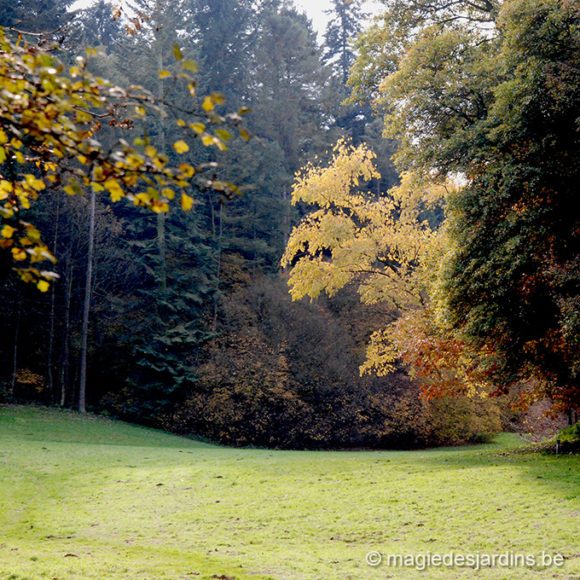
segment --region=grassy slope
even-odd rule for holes
[[[416,573],[364,565],[365,554],[370,550],[394,553],[433,552],[561,552],[569,558],[563,569],[546,572],[525,570],[469,572],[431,570],[427,577],[529,578],[550,576],[567,577],[580,573],[579,537],[579,457],[552,457],[499,453],[520,443],[515,436],[503,435],[494,446],[412,452],[283,452],[221,448],[107,420],[31,408],[0,408],[0,578],[196,578],[217,575],[259,578],[359,578],[414,577]]]

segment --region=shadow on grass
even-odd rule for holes
[[[0,437],[8,439],[26,441],[41,441],[45,443],[72,443],[86,445],[102,445],[171,448],[213,448],[212,444],[197,439],[182,437],[163,431],[91,414],[82,415],[74,411],[35,406],[0,406]]]

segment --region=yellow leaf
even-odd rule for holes
[[[173,146],[175,150],[178,154],[183,154],[188,152],[189,151],[189,147],[187,143],[186,142],[182,140],[177,140],[179,141],[175,142]]]
[[[6,225],[2,228],[1,233],[2,237],[7,239],[12,238],[13,235],[16,230],[16,228],[14,228],[8,225]]]
[[[50,287],[50,284],[45,280],[40,280],[37,284],[37,288],[42,292],[44,293],[48,291]]]
[[[181,199],[181,206],[184,212],[185,211],[189,211],[193,208],[194,201],[192,197],[184,193],[183,192]]]
[[[98,193],[103,191],[104,189],[103,185],[100,184],[96,182],[91,182],[91,186],[94,192]]]
[[[151,205],[151,197],[148,193],[142,192],[134,196],[134,204],[138,206],[142,205],[147,206]]]
[[[104,187],[109,191],[112,202],[117,202],[121,200],[125,195],[124,191],[116,179],[107,179],[104,184]]]
[[[77,110],[76,113],[76,122],[79,123],[88,123],[91,121],[92,117],[88,112],[81,110]]]
[[[202,134],[205,131],[206,127],[203,123],[192,123],[191,122],[190,127],[194,132],[198,134]]]
[[[213,97],[211,96],[206,96],[203,101],[202,106],[202,107],[205,112],[209,112],[213,111],[215,107],[215,103]]]
[[[193,73],[197,73],[199,70],[199,68],[196,62],[191,60],[184,60],[181,64],[181,65],[183,69]]]
[[[80,191],[80,187],[76,184],[71,184],[67,185],[63,188],[65,192],[66,193],[71,196],[77,195]]]
[[[174,58],[178,61],[184,60],[183,59],[183,54],[180,48],[176,43],[173,47],[173,52]]]
[[[184,178],[190,178],[194,176],[195,175],[195,171],[194,167],[188,164],[183,163],[179,165],[179,169],[181,173]]]
[[[46,187],[45,183],[41,180],[36,178],[34,175],[30,174],[26,174],[24,177],[27,184],[36,191],[41,191],[45,189]]]
[[[41,237],[39,230],[35,227],[31,225],[28,225],[26,229],[26,235],[32,242],[36,243],[40,241]]]
[[[12,255],[14,260],[17,261],[22,261],[26,260],[27,256],[26,252],[21,248],[13,248],[12,251]]]
[[[159,78],[163,80],[164,79],[170,78],[172,75],[173,74],[169,71],[167,70],[163,70],[159,72]]]
[[[161,202],[156,200],[152,202],[151,206],[151,210],[155,213],[157,214],[166,213],[169,211],[169,204],[165,202]]]
[[[10,193],[13,192],[13,185],[11,182],[4,180],[0,180],[0,192]],[[0,198],[0,199],[4,199],[2,198]]]
[[[216,140],[212,135],[206,134],[202,136],[202,144],[206,147],[210,147],[216,144]]]
[[[231,139],[232,138],[232,134],[228,131],[224,129],[217,129],[215,132],[218,137],[223,141],[227,141]]]

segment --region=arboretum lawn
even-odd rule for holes
[[[500,435],[492,445],[410,452],[295,452],[224,448],[100,418],[34,408],[0,407],[0,578],[62,579],[261,578],[363,579],[384,578],[571,578],[580,576],[580,457],[546,455],[513,453],[523,443],[514,435]],[[393,554],[422,553],[561,553],[567,558],[564,567],[547,570],[460,570],[432,569],[422,574],[413,570],[366,566],[365,554],[372,550]]]

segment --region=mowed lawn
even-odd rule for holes
[[[501,435],[493,445],[411,452],[295,452],[223,448],[104,419],[34,408],[0,407],[0,578],[148,578],[314,578],[319,579],[422,578],[573,578],[580,574],[580,462],[577,456],[548,456],[512,453],[522,442],[514,435]],[[422,574],[411,569],[370,568],[364,558],[371,549],[387,554],[428,553],[561,553],[567,558],[563,569],[465,570],[432,569]]]

